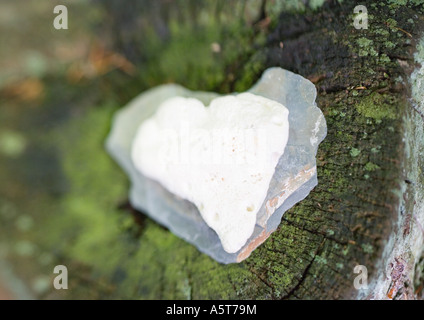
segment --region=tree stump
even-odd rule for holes
[[[0,172],[5,181],[15,180],[11,187],[1,186],[3,204],[15,208],[16,215],[4,214],[1,229],[15,224],[24,216],[31,216],[37,227],[18,235],[11,231],[2,236],[5,247],[9,248],[6,259],[27,284],[46,274],[51,277],[54,265],[60,264],[68,266],[70,290],[66,292],[50,289],[29,291],[41,298],[243,299],[389,299],[422,298],[423,268],[422,248],[424,229],[423,189],[424,109],[412,98],[421,84],[409,81],[420,57],[414,56],[424,25],[423,1],[407,1],[397,4],[390,0],[367,3],[369,29],[355,29],[353,24],[356,1],[276,1],[187,1],[185,6],[173,1],[130,1],[123,7],[118,0],[109,0],[100,3],[103,20],[92,32],[109,46],[109,53],[100,53],[99,44],[93,44],[93,49],[102,59],[115,62],[113,71],[76,81],[67,81],[69,73],[46,76],[50,94],[41,102],[38,110],[28,109],[24,115],[5,114],[16,121],[16,126],[35,133],[22,159],[14,163],[10,158],[0,160],[19,174],[13,176],[6,169]],[[328,135],[317,151],[318,185],[307,198],[285,213],[277,231],[247,259],[239,264],[221,265],[132,208],[127,202],[128,180],[102,148],[112,114],[140,92],[158,84],[176,82],[193,90],[208,90],[223,93],[247,90],[266,68],[273,66],[279,66],[311,79],[318,91],[317,103],[327,119]],[[353,269],[359,265],[366,266],[368,273],[368,288],[355,289],[354,280],[358,275]],[[22,241],[32,247],[32,253],[25,255]]]

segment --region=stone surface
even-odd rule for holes
[[[209,255],[219,262],[226,263],[241,262],[277,228],[285,211],[306,197],[317,184],[315,155],[319,144],[326,136],[326,123],[322,113],[315,103],[316,93],[315,86],[309,81],[298,75],[280,68],[271,68],[266,71],[258,82],[248,92],[274,100],[286,106],[289,111],[289,120],[290,126],[289,139],[284,153],[279,160],[273,177],[270,183],[266,198],[257,214],[256,224],[252,235],[247,242],[238,252],[230,254],[224,250],[216,233],[204,222],[195,206],[188,201],[182,200],[169,192],[158,183],[145,177],[136,170],[131,159],[131,145],[138,128],[143,121],[153,115],[160,104],[169,98],[177,96],[197,98],[206,105],[219,94],[204,92],[194,92],[177,85],[163,85],[141,94],[115,115],[111,131],[106,142],[107,150],[126,172],[131,180],[130,201],[134,207],[144,212],[182,238],[193,244],[201,251]]]

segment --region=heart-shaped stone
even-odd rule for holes
[[[128,176],[131,184],[128,195],[131,205],[168,229],[177,236],[194,245],[201,251],[221,263],[231,263],[243,261],[277,229],[285,212],[304,199],[317,184],[316,155],[318,147],[326,134],[326,121],[322,113],[315,103],[316,89],[313,83],[299,75],[277,67],[266,69],[256,84],[246,92],[283,104],[289,111],[289,138],[283,154],[278,162],[265,199],[256,215],[256,222],[252,235],[237,252],[231,253],[225,251],[217,234],[205,221],[195,204],[171,192],[160,183],[148,177],[137,169],[132,158],[132,148],[139,126],[153,116],[165,101],[172,98],[181,97],[198,99],[206,105],[210,105],[213,99],[218,98],[219,94],[212,92],[192,91],[175,84],[165,84],[143,92],[114,114],[111,130],[107,138],[105,146],[107,150]],[[205,152],[196,152],[202,156],[198,160],[207,159],[215,165],[220,158],[218,153],[213,151],[214,157]],[[176,158],[181,162],[193,166],[196,158],[188,155],[188,159]],[[166,154],[166,148],[160,152]],[[225,117],[229,116],[226,110]]]
[[[243,247],[253,232],[257,218],[257,213],[263,204],[273,175],[278,162],[284,151],[289,135],[288,109],[280,103],[251,93],[225,96],[213,99],[208,108],[199,100],[192,98],[174,97],[163,102],[154,115],[142,122],[133,141],[132,148],[132,160],[136,168],[144,175],[157,181],[172,193],[195,204],[204,220],[218,235],[226,252],[235,253]]]

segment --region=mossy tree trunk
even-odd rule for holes
[[[406,140],[423,119],[411,104],[409,78],[414,66],[413,54],[424,24],[424,11],[419,1],[406,1],[400,5],[388,0],[367,3],[369,29],[355,29],[353,25],[355,1],[291,1],[187,1],[184,7],[168,1],[133,1],[122,7],[118,0],[104,1],[106,22],[103,26],[115,51],[128,58],[135,67],[135,72],[114,71],[97,80],[69,86],[52,85],[53,90],[65,90],[74,99],[87,91],[88,98],[80,99],[78,110],[67,115],[65,128],[47,128],[44,134],[58,133],[54,149],[61,167],[54,173],[64,190],[50,199],[51,190],[39,190],[44,197],[36,206],[62,212],[60,218],[39,212],[40,230],[29,235],[31,241],[48,253],[55,252],[51,263],[37,268],[43,271],[55,263],[67,264],[73,283],[65,297],[134,298],[332,299],[339,298],[397,298],[417,296],[413,275],[419,252],[409,252],[406,246],[394,256],[390,255],[393,237],[407,238],[412,229],[416,230],[423,216],[414,211],[417,194],[422,194],[422,177],[408,175],[421,164],[420,160],[405,156]],[[166,82],[177,82],[195,90],[214,90],[222,93],[247,90],[267,67],[280,66],[310,79],[318,89],[317,103],[326,117],[328,134],[318,151],[318,185],[307,198],[285,213],[277,231],[245,261],[239,264],[220,265],[126,204],[127,180],[117,166],[105,155],[101,144],[106,134],[112,113],[142,90]],[[355,265],[367,266],[371,286],[368,291],[358,291],[353,287]],[[388,266],[399,267],[399,261],[405,267],[400,275],[392,275]],[[62,293],[47,290],[42,297],[56,297]],[[60,104],[61,97],[50,98],[48,106]],[[418,141],[411,147],[422,150],[422,143]]]

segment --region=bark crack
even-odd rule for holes
[[[316,257],[321,251],[326,240],[325,236],[316,250],[314,254],[314,256],[310,262],[306,267],[303,272],[299,281],[286,295],[281,298],[281,300],[286,300],[290,298],[291,296],[295,296],[295,293],[299,288],[305,279],[311,267],[314,262]]]

